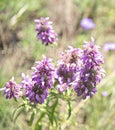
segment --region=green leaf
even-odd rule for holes
[[[33,112],[30,119],[29,123],[30,127],[33,123],[35,115],[35,113]]]
[[[47,114],[48,117],[51,124],[52,126],[53,124],[53,119],[51,115],[52,115],[52,113],[48,111]]]
[[[12,115],[12,117],[14,121],[15,122],[18,117],[22,112],[24,109],[25,104],[21,104],[21,105],[16,108],[18,109],[15,109]]]
[[[16,98],[14,97],[15,102],[18,102]]]
[[[24,107],[21,108],[17,110],[19,111],[17,111],[15,116],[13,120],[14,120],[14,123],[22,112],[23,112],[24,108]]]
[[[58,104],[58,99],[56,99],[56,100],[52,106],[52,115],[54,115],[55,110]]]
[[[58,43],[56,42],[54,42],[53,45],[58,46]]]
[[[42,130],[41,121],[44,116],[45,116],[45,112],[41,113],[41,114],[37,121],[35,125],[34,130]]]
[[[55,115],[56,110],[58,103],[58,97],[53,104],[54,105],[50,106],[47,104],[46,111],[47,111],[47,115],[51,124],[53,125],[54,121],[55,121],[57,127],[57,115]]]
[[[71,104],[70,100],[67,100],[68,108],[68,115],[67,119],[69,119],[71,115]]]
[[[42,126],[39,122],[34,130],[42,130]]]

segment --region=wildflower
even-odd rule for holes
[[[44,56],[42,61],[36,62],[38,64],[34,67],[32,68],[35,70],[32,75],[32,78],[27,77],[29,76],[24,76],[23,79],[22,84],[23,86],[26,90],[26,95],[29,99],[31,103],[32,102],[36,105],[37,103],[42,104],[45,100],[47,97],[49,93],[49,90],[52,86],[54,82],[53,77],[54,79],[54,70],[55,70],[53,65],[51,61],[53,60],[49,59],[48,59]]]
[[[113,42],[109,43],[104,44],[103,48],[106,52],[107,51],[113,50],[114,52],[115,48],[115,43]]]
[[[23,76],[22,85],[25,90],[25,96],[29,99],[31,103],[34,103],[35,107],[37,103],[42,104],[47,97],[48,94],[46,90],[46,92],[39,88],[34,81],[31,80],[33,79],[28,76]]]
[[[95,28],[95,24],[91,18],[83,18],[80,24],[80,26],[84,28],[86,30],[94,29]]]
[[[29,97],[29,96],[31,92],[29,91],[31,91],[33,86],[34,86],[34,82],[33,82],[31,77],[28,76],[30,75],[25,75],[23,72],[22,77],[21,85],[23,90],[23,96]]]
[[[60,93],[65,92],[63,91],[67,90],[67,84],[66,83],[62,83],[64,84],[57,85],[58,91]]]
[[[51,88],[53,84],[54,80],[54,73],[55,69],[52,63],[52,59],[48,59],[44,56],[43,55],[43,60],[41,61],[35,62],[38,64],[34,67],[32,68],[36,71],[34,71],[32,76],[32,80],[35,81],[38,86],[42,89]]]
[[[93,40],[89,43],[86,43],[84,46],[83,54],[82,58],[82,62],[83,64],[81,68],[79,77],[76,81],[75,84],[76,84],[74,89],[75,89],[76,92],[78,96],[81,96],[82,95],[84,99],[88,96],[92,97],[97,91],[96,85],[98,84],[96,83],[99,83],[104,75],[104,71],[101,66],[104,62],[103,58],[101,54],[98,49],[99,49],[99,47],[94,45],[94,40],[92,39]]]
[[[101,94],[103,95],[101,96],[107,97],[109,95],[107,91],[103,91]]]
[[[56,71],[56,78],[59,84],[58,87],[59,88],[59,92],[62,92],[66,90],[67,88],[67,86],[71,86],[71,83],[75,80],[76,80],[78,74],[77,73],[79,70],[80,65],[81,63],[80,64],[81,49],[80,49],[69,47],[69,49],[62,53],[62,55],[61,59],[58,64],[58,67]]]
[[[49,44],[52,44],[57,41],[57,35],[55,31],[53,30],[52,23],[53,22],[49,21],[49,17],[44,18],[41,17],[41,18],[34,21],[38,24],[37,25],[36,29],[38,38],[39,39],[43,42],[41,43],[47,45]]]
[[[23,78],[22,83],[21,83],[23,88],[25,89],[25,92],[26,98],[27,96],[31,103],[34,103],[35,106],[37,103],[42,104],[45,100],[47,97],[49,93],[49,90],[52,86],[54,82],[54,72],[55,70],[51,59],[48,59],[44,56],[42,61],[35,62],[38,64],[34,67],[33,66],[34,71],[32,75],[32,77],[27,76],[23,74],[22,76]]]
[[[20,90],[21,86],[17,84],[16,83],[14,80],[13,76],[12,79],[8,82],[6,84],[4,88],[4,95],[5,95],[7,99],[16,98],[18,98],[20,96],[21,92]]]

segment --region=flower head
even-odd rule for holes
[[[91,18],[83,18],[80,24],[80,26],[84,28],[86,30],[94,29],[95,28],[95,24]]]
[[[43,55],[43,60],[41,61],[36,62],[37,65],[34,67],[33,66],[34,71],[32,76],[32,80],[35,81],[38,86],[42,89],[44,89],[51,88],[53,84],[54,80],[54,73],[55,69],[53,64],[52,63],[52,59],[48,59],[44,56]]]
[[[21,85],[23,90],[23,96],[25,96],[29,98],[31,97],[29,97],[33,86],[34,86],[34,82],[33,82],[31,77],[28,76],[30,75],[25,75],[23,72],[22,77]]]
[[[59,88],[59,92],[62,92],[67,89],[67,86],[71,86],[72,82],[74,82],[76,79],[78,74],[77,73],[79,72],[79,68],[81,63],[80,61],[81,53],[81,49],[80,49],[69,47],[69,49],[62,53],[62,55],[61,59],[58,64],[58,67],[56,73],[56,78],[59,84],[58,86]]]
[[[54,73],[55,69],[52,63],[52,60],[50,59],[48,59],[44,56],[42,61],[35,62],[38,64],[34,67],[33,66],[34,71],[31,78],[28,76],[23,75],[22,85],[25,90],[25,96],[29,98],[30,102],[32,102],[36,105],[37,103],[42,104],[45,100],[47,97],[49,93],[49,90],[52,86],[54,82]]]
[[[21,85],[22,83],[22,86],[25,90],[25,96],[29,99],[32,104],[33,102],[35,106],[38,102],[39,103],[42,104],[46,98],[47,96],[47,92],[45,95],[44,91],[43,91],[38,87],[34,81],[31,80],[33,79],[28,76],[24,75],[23,74],[23,79]]]
[[[76,93],[77,91],[78,96],[81,96],[82,95],[84,99],[88,96],[92,97],[96,92],[97,91],[96,87],[97,83],[99,83],[104,75],[104,71],[101,66],[104,62],[103,58],[100,52],[99,51],[99,47],[95,45],[94,44],[93,38],[92,41],[90,43],[86,43],[84,46],[83,54],[82,58],[82,62],[83,64],[81,68],[79,77],[76,81],[75,84],[76,84],[74,89],[75,89]]]
[[[17,84],[16,83],[14,80],[14,78],[13,78],[8,82],[6,84],[4,90],[4,95],[5,95],[7,99],[16,98],[18,98],[20,96],[21,92],[20,90],[21,86]]]
[[[55,42],[56,42],[57,38],[57,35],[55,31],[53,30],[52,23],[53,22],[49,21],[49,17],[44,18],[41,17],[41,18],[34,21],[37,23],[36,31],[37,31],[38,40],[39,38],[42,42],[43,45],[45,42],[45,45],[52,44]]]

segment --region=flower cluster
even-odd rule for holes
[[[52,60],[50,59],[48,59],[45,57],[44,56],[42,61],[35,62],[38,64],[34,67],[33,66],[34,71],[32,75],[32,78],[30,78],[27,76],[23,75],[22,85],[25,90],[26,90],[25,95],[29,98],[30,102],[32,102],[36,105],[38,103],[42,104],[44,102],[48,95],[49,91],[50,88],[52,87],[54,79],[54,67],[52,63]]]
[[[76,81],[75,84],[76,84],[74,89],[75,89],[76,93],[77,91],[78,96],[81,96],[82,95],[84,99],[88,96],[92,97],[96,92],[97,91],[96,87],[97,83],[99,83],[104,75],[104,71],[101,66],[104,62],[103,58],[100,52],[99,51],[99,47],[94,45],[94,40],[92,39],[93,40],[89,43],[86,43],[84,46],[84,48],[82,58],[82,64],[83,64],[81,68],[79,77]]]
[[[57,35],[55,31],[53,30],[52,23],[53,22],[49,21],[49,17],[45,18],[40,17],[42,18],[35,20],[35,21],[37,24],[36,30],[37,32],[38,40],[39,38],[42,42],[43,45],[45,42],[45,45],[52,44],[55,42],[56,42],[57,39]]]
[[[71,88],[72,89],[76,92],[78,96],[82,96],[84,100],[87,96],[88,96],[92,97],[96,92],[97,90],[96,85],[100,82],[103,77],[105,72],[101,66],[104,62],[103,57],[99,51],[99,47],[94,44],[94,40],[92,38],[91,42],[87,42],[83,47],[83,50],[78,48],[74,48],[70,46],[69,46],[68,50],[64,51],[61,56],[61,58],[58,62],[57,68],[56,69],[52,63],[52,59],[47,59],[44,55],[42,60],[36,62],[36,66],[31,68],[34,70],[31,75],[31,77],[27,76],[24,74],[22,74],[22,78],[23,78],[20,84],[19,85],[15,83],[13,79],[9,81],[6,85],[4,89],[4,95],[6,95],[6,98],[13,98],[11,97],[17,98],[21,95],[27,97],[31,103],[34,103],[35,107],[38,103],[40,104],[44,103],[45,100],[48,96],[50,88],[53,88],[54,83],[55,84],[57,88],[59,93],[61,93],[66,90]]]
[[[11,97],[17,98],[21,95],[22,96],[26,96],[32,104],[33,102],[35,106],[37,103],[42,104],[44,102],[48,95],[49,91],[49,90],[53,85],[54,81],[54,77],[55,69],[52,63],[52,59],[48,59],[44,56],[42,61],[35,62],[38,64],[34,67],[33,66],[34,72],[33,71],[32,75],[30,78],[28,75],[22,74],[22,80],[20,84],[16,84],[16,83],[13,78],[5,85],[4,90],[4,95],[6,95],[6,98],[13,98]]]
[[[62,53],[62,55],[61,59],[58,64],[58,67],[56,72],[57,76],[57,80],[59,84],[58,87],[59,92],[62,92],[67,89],[67,86],[71,86],[71,83],[76,80],[76,79],[78,75],[79,70],[81,63],[81,62],[80,58],[82,53],[81,54],[82,50],[81,49],[73,48],[70,46],[69,45],[69,49]]]
[[[20,96],[21,92],[20,90],[21,86],[17,84],[14,80],[14,77],[12,77],[12,79],[8,82],[6,84],[4,88],[4,95],[5,95],[7,99],[16,98],[18,98]]]
[[[32,80],[34,83],[34,88],[33,86],[32,90],[34,93],[33,97],[34,96],[36,97],[36,101],[35,102],[39,103],[43,103],[44,101],[47,97],[49,90],[53,85],[54,81],[54,71],[55,71],[54,67],[52,63],[52,60],[51,59],[47,59],[45,56],[41,62],[35,62],[37,63],[36,67],[34,67],[32,68],[36,71],[34,71],[32,76]]]

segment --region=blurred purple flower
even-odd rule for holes
[[[4,88],[4,95],[5,95],[7,99],[16,98],[18,98],[20,96],[21,92],[20,90],[21,86],[15,83],[17,82],[14,81],[14,77],[12,77],[12,79],[8,82],[6,84]]]
[[[86,43],[84,46],[83,54],[82,59],[83,64],[82,65],[80,72],[79,78],[80,79],[76,80],[75,84],[75,88],[74,88],[78,96],[81,96],[82,95],[84,99],[88,96],[92,97],[97,91],[96,87],[97,83],[99,83],[104,75],[104,72],[106,72],[102,69],[101,64],[105,63],[104,62],[103,58],[101,54],[98,49],[99,49],[99,47],[94,45],[94,40],[92,39],[92,40],[90,43]]]
[[[108,92],[104,91],[102,92],[102,96],[107,97],[108,96]]]
[[[95,24],[91,18],[83,18],[81,21],[80,26],[84,28],[86,30],[94,29],[95,28]]]
[[[41,17],[41,18],[34,21],[37,23],[36,32],[37,30],[37,34],[38,40],[39,38],[42,42],[43,45],[45,42],[45,45],[52,44],[57,41],[57,35],[55,31],[53,30],[52,23],[53,22],[49,21],[49,17],[44,18]]]
[[[106,52],[107,51],[113,50],[114,52],[115,48],[115,43],[113,41],[112,43],[108,43],[104,44],[103,48]]]

